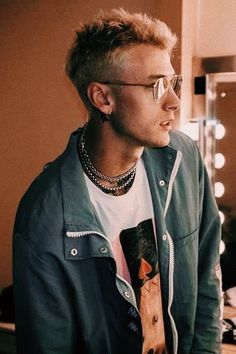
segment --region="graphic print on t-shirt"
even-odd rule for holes
[[[136,227],[124,230],[120,234],[120,241],[127,264],[130,275],[132,285],[135,291],[137,303],[141,317],[144,341],[142,354],[146,354],[150,353],[157,354],[161,354],[164,352],[165,344],[163,319],[161,299],[160,278],[157,255],[155,238],[153,224],[151,219],[142,222]]]

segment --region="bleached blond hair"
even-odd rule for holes
[[[106,13],[102,11],[96,16],[92,22],[85,24],[81,24],[78,29],[72,46],[68,54],[66,66],[66,72],[76,88],[85,105],[89,108],[90,103],[86,95],[88,84],[93,81],[105,81],[117,74],[117,68],[122,57],[119,53],[123,53],[132,46],[141,44],[154,45],[160,49],[164,49],[171,53],[176,44],[177,39],[165,23],[146,14],[136,13],[131,14],[123,9],[114,9]]]

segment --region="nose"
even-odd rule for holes
[[[181,102],[179,98],[174,91],[173,88],[169,87],[168,92],[167,91],[165,99],[163,103],[163,109],[167,111],[171,111],[175,112],[175,111],[179,110],[180,106],[180,102]]]

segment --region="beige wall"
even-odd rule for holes
[[[43,165],[57,156],[64,148],[68,138],[68,134],[84,122],[86,113],[73,88],[64,75],[64,59],[69,45],[73,37],[73,32],[79,21],[88,19],[97,12],[99,8],[106,9],[117,7],[123,7],[131,11],[139,11],[146,12],[167,22],[179,36],[181,28],[181,0],[134,0],[102,0],[98,1],[92,0],[13,0],[9,1],[3,0],[0,4],[1,82],[1,104],[0,155],[1,159],[0,180],[0,272],[0,288],[7,285],[12,281],[11,266],[12,229],[16,208],[20,198],[33,178],[41,171]],[[174,60],[176,70],[179,71],[180,63],[180,45]]]
[[[196,38],[197,4],[197,0],[183,0],[182,5],[182,39],[181,41],[182,45],[181,47],[182,51],[181,55],[182,59],[181,64],[181,72],[183,76],[183,82],[181,96],[181,115],[180,117],[181,125],[185,125],[183,124],[192,117],[192,94],[193,90],[192,71],[192,61],[195,49]]]
[[[195,50],[194,55],[200,57],[222,56],[236,54],[236,0],[198,0],[197,3],[198,10],[197,17],[197,29]]]
[[[199,62],[201,61],[194,59],[200,57],[208,57],[232,55],[236,55],[236,0],[182,0],[182,54],[181,71],[184,77],[184,80],[182,93],[181,122],[183,124],[188,120],[204,114],[204,97],[193,97],[193,77],[202,74]]]

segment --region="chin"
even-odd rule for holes
[[[167,146],[170,142],[170,137],[168,133],[165,137],[157,137],[152,143],[151,141],[149,147],[163,147]]]

